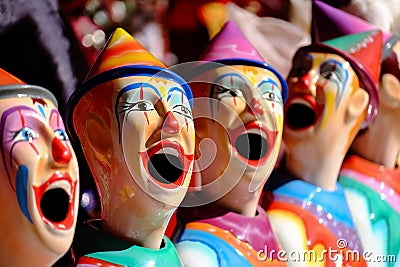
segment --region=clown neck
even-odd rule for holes
[[[310,144],[308,145],[303,143],[290,150],[286,155],[286,167],[289,173],[293,176],[320,187],[326,190],[335,190],[339,172],[344,156],[345,147],[343,145],[333,150],[328,151],[324,150],[319,150],[316,145]],[[306,152],[311,150],[314,152],[308,153]]]

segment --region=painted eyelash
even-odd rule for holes
[[[191,111],[189,110],[191,109],[187,109],[187,110],[189,113],[189,115],[185,114],[184,113],[180,111],[175,111],[177,110],[173,111],[181,115],[190,119],[194,119],[191,117],[193,116]],[[185,106],[182,105],[178,105],[173,108],[177,107],[181,107],[181,108]]]
[[[7,130],[7,132],[6,136],[10,136],[11,134],[11,136],[7,141],[6,139],[7,144],[8,142],[12,142],[21,130],[22,128],[20,129],[15,131],[9,130]]]
[[[230,91],[231,91],[231,89],[223,86],[217,86],[216,91],[216,93],[224,93]]]
[[[133,103],[127,102],[125,102],[119,105],[119,107],[120,111],[119,109],[118,114],[124,113],[124,112],[128,111],[134,107],[138,102]]]

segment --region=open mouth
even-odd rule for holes
[[[247,124],[243,127],[239,127],[232,130],[228,130],[231,140],[231,142],[239,159],[248,164],[252,166],[257,166],[263,163],[267,159],[269,155],[272,150],[272,147],[275,142],[277,136],[277,132],[271,132],[263,125],[259,121],[254,121]]]
[[[305,95],[307,96],[293,98],[288,104],[285,114],[285,121],[288,126],[292,129],[299,130],[304,130],[312,126],[316,123],[318,117],[317,106],[315,99],[309,95]]]
[[[74,216],[76,211],[74,210],[75,196],[77,181],[72,181],[71,177],[66,173],[58,173],[53,174],[49,180],[40,186],[33,186],[35,194],[37,207],[42,220],[48,225],[57,230],[68,230],[74,225]]]
[[[184,153],[184,149],[179,143],[168,140],[162,140],[154,145],[145,152],[140,152],[144,166],[145,166],[147,173],[152,180],[159,185],[165,188],[175,188],[180,186],[183,184],[191,162],[193,161],[193,155],[188,155]]]

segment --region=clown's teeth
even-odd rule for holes
[[[167,154],[173,155],[178,157],[179,156],[179,152],[175,149],[170,147],[166,147],[156,152],[156,154],[162,154],[160,153]]]
[[[266,139],[267,137],[266,133],[263,131],[257,128],[252,128],[250,129],[246,130],[248,131],[243,132],[243,134],[257,134]]]
[[[71,185],[68,181],[64,180],[60,180],[55,182],[54,182],[49,185],[46,190],[47,191],[51,189],[60,188],[65,190],[68,194],[69,195],[71,195],[72,191]]]
[[[301,104],[309,107],[312,108],[312,107],[309,102],[305,101],[304,99],[296,98],[297,99],[293,99],[290,103],[291,104]]]

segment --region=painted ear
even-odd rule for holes
[[[394,75],[387,73],[382,76],[380,86],[380,104],[385,107],[390,109],[394,109],[399,107],[400,105],[400,82]]]
[[[351,97],[349,101],[346,116],[346,122],[349,122],[354,120],[355,119],[357,120],[360,116],[365,110],[368,104],[369,100],[369,96],[367,92],[361,88],[355,92]]]
[[[95,156],[103,161],[108,162],[106,159],[108,153],[112,146],[111,131],[110,129],[103,119],[103,118],[92,112],[90,112],[87,117],[85,125],[85,131],[87,138],[87,140],[94,153]]]

